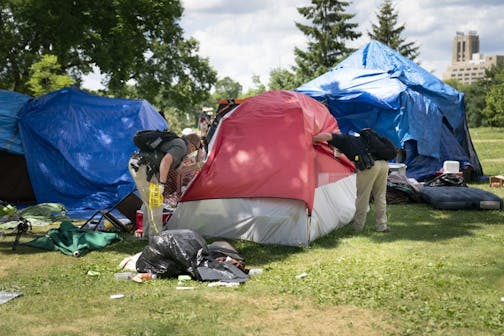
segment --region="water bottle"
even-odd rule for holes
[[[119,273],[115,273],[114,275],[115,279],[120,280],[129,280],[133,279],[134,275],[132,272],[121,272]]]

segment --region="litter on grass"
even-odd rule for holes
[[[110,299],[119,299],[124,297],[124,294],[112,294],[111,296],[110,294]]]
[[[300,279],[306,277],[307,275],[308,274],[304,272],[295,276],[296,279]]]
[[[219,281],[215,282],[210,282],[208,285],[208,287],[239,287],[240,283],[238,282],[228,282]]]
[[[12,292],[0,291],[0,304],[3,304],[19,296],[23,295],[23,293],[18,291]]]

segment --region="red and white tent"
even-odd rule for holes
[[[342,155],[336,159],[327,146],[312,145],[312,136],[320,132],[339,132],[337,122],[324,105],[301,93],[280,90],[272,91],[247,99],[237,107],[222,118],[209,144],[207,161],[188,187],[168,223],[170,229],[185,228],[194,230],[206,237],[251,240],[262,244],[307,245],[312,241],[351,221],[355,212],[355,177],[353,164]]]

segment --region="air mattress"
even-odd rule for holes
[[[491,210],[499,210],[503,208],[503,200],[495,194],[481,189],[469,187],[441,186],[427,187],[429,186],[421,188],[420,192],[423,200],[427,203],[438,209],[447,209],[451,210],[464,209]]]

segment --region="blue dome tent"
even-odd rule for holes
[[[37,202],[55,202],[64,204],[69,211],[105,209],[116,203],[136,188],[128,170],[128,162],[131,155],[136,148],[132,140],[136,131],[146,129],[164,129],[168,126],[166,120],[145,100],[116,99],[93,95],[71,87],[55,91],[28,102],[18,113],[20,132],[30,179]]]
[[[29,178],[21,140],[18,127],[18,113],[22,108],[32,97],[13,91],[0,90],[0,165],[1,169],[0,180],[0,200],[11,203],[20,203],[33,202],[35,198]]]
[[[452,88],[412,61],[379,42],[371,41],[353,53],[349,57],[321,76],[299,87],[295,91],[304,93],[326,104],[332,114],[337,120],[342,133],[357,132],[363,128],[369,127],[388,137],[399,147],[404,149],[406,153],[407,176],[421,181],[432,177],[443,165],[444,161],[459,161],[461,169],[469,171],[472,179],[477,180],[483,176],[482,168],[468,132],[463,101],[463,94]]]

